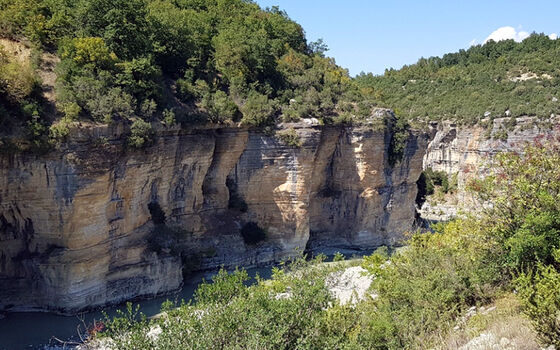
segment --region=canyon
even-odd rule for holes
[[[122,139],[125,131],[122,125],[81,127],[73,130],[69,141],[58,150],[41,155],[21,154],[2,156],[0,165],[0,310],[9,311],[45,310],[68,314],[136,298],[152,297],[179,289],[190,272],[221,267],[254,266],[276,262],[309,251],[327,247],[361,249],[397,244],[415,225],[417,181],[422,171],[423,158],[429,139],[425,132],[410,132],[402,159],[394,167],[388,164],[392,134],[384,129],[371,126],[320,126],[311,119],[283,126],[296,132],[300,146],[290,146],[275,136],[243,128],[159,128],[155,144],[140,151],[123,150]],[[266,236],[261,242],[247,243],[239,232],[248,225],[262,230]]]
[[[546,125],[528,117],[519,119],[501,140],[494,136],[504,128],[505,119],[495,119],[490,128],[461,126],[448,122],[431,125],[428,131],[410,131],[401,160],[394,165],[389,164],[392,133],[386,129],[370,125],[352,126],[323,126],[310,119],[283,125],[297,134],[299,146],[289,145],[277,136],[245,128],[159,128],[155,144],[136,152],[122,149],[122,139],[126,131],[123,125],[81,127],[73,130],[70,140],[56,151],[41,155],[21,154],[0,156],[0,311],[51,311],[67,314],[133,299],[153,297],[180,289],[184,278],[195,271],[237,266],[252,267],[281,261],[290,257],[327,248],[364,250],[384,245],[399,245],[407,233],[419,225],[416,202],[417,182],[424,168],[430,167],[457,177],[458,187],[454,203],[434,203],[429,199],[419,211],[429,219],[445,220],[457,215],[458,203],[468,203],[465,185],[470,176],[482,176],[490,170],[492,156],[501,151],[519,149],[527,142],[558,135],[555,118]],[[259,242],[246,242],[241,233],[246,226],[258,227],[266,236]],[[393,112],[382,110],[377,118],[391,117]]]

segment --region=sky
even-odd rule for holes
[[[381,75],[386,68],[399,68],[406,64],[413,64],[421,57],[437,56],[467,48],[474,44],[481,44],[492,35],[493,39],[510,38],[521,40],[532,32],[544,33],[553,37],[560,34],[560,0],[554,0],[461,0],[387,0],[383,1],[375,0],[255,0],[262,7],[278,6],[286,11],[291,18],[303,26],[310,42],[322,38],[329,47],[328,56],[334,57],[339,65],[349,69],[351,75],[356,75],[363,71]]]

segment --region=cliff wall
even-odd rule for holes
[[[506,151],[522,151],[527,144],[534,144],[538,142],[545,142],[548,138],[560,138],[559,118],[551,115],[551,119],[541,120],[535,117],[507,118],[498,118],[488,122],[487,127],[477,126],[460,126],[450,122],[445,122],[433,126],[432,137],[424,156],[424,169],[431,168],[435,171],[442,171],[448,174],[449,178],[455,177],[457,181],[457,192],[438,201],[429,198],[424,204],[420,214],[425,218],[433,220],[448,220],[456,216],[462,210],[468,210],[473,196],[464,189],[471,177],[483,177],[489,173],[496,154]]]
[[[0,310],[52,310],[68,313],[139,297],[148,297],[177,290],[189,271],[236,265],[252,266],[281,260],[305,249],[311,250],[327,246],[331,247],[364,249],[397,242],[414,226],[416,187],[428,141],[426,134],[411,133],[402,161],[392,168],[387,163],[391,133],[369,127],[323,127],[303,123],[292,125],[300,139],[301,147],[291,147],[276,137],[240,128],[190,130],[160,130],[155,144],[141,151],[123,151],[120,126],[83,128],[73,131],[71,141],[58,151],[43,155],[14,155],[0,157]],[[246,244],[240,232],[250,222],[265,230],[266,238],[255,244]]]

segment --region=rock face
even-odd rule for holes
[[[492,166],[494,156],[498,153],[506,151],[521,151],[525,145],[543,141],[551,137],[560,137],[560,130],[558,126],[560,121],[557,116],[543,122],[533,117],[524,117],[516,119],[502,118],[495,119],[485,128],[478,126],[458,126],[450,122],[445,122],[433,127],[433,138],[429,144],[424,159],[424,168],[431,168],[436,171],[444,171],[451,177],[456,175],[458,188],[457,196],[452,203],[432,203],[428,200],[422,208],[422,216],[434,220],[447,220],[457,215],[457,210],[462,209],[460,204],[469,205],[469,195],[464,189],[469,179],[473,177],[480,177],[487,175]]]
[[[155,144],[142,151],[123,151],[120,127],[74,130],[70,143],[61,150],[41,156],[18,155],[0,158],[0,310],[53,310],[67,313],[139,297],[146,297],[173,291],[181,287],[184,273],[195,270],[238,265],[249,266],[276,261],[304,250],[325,246],[368,248],[397,242],[414,224],[416,183],[422,169],[422,158],[428,141],[425,135],[412,133],[402,161],[393,168],[387,164],[390,136],[388,132],[356,127],[326,127],[302,125],[294,127],[301,141],[301,147],[290,147],[275,137],[239,128],[195,130],[160,130]],[[266,232],[266,239],[255,245],[246,245],[239,231],[248,223],[255,223]]]

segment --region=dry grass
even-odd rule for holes
[[[484,310],[493,310],[489,312],[479,309],[476,315],[467,320],[461,329],[452,331],[442,345],[441,349],[451,349],[463,350],[470,349],[474,350],[497,349],[533,350],[541,348],[536,341],[536,335],[529,322],[522,312],[520,303],[516,296],[512,294],[507,294],[496,301],[494,305],[487,306]],[[497,343],[481,346],[477,346],[476,349],[467,345],[471,340],[479,336],[484,333],[493,336]],[[500,340],[507,339],[508,346],[500,345]]]

